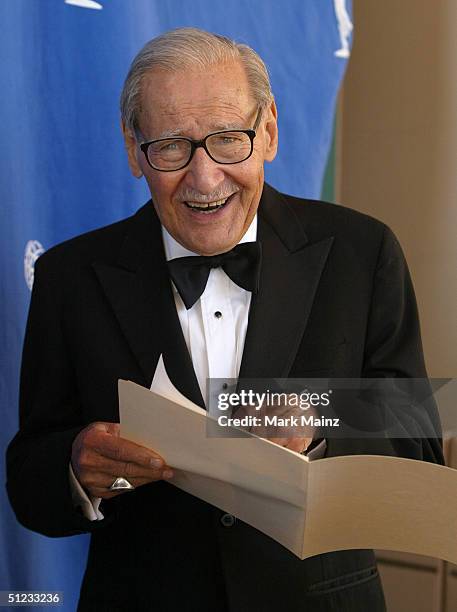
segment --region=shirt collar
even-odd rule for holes
[[[166,260],[168,261],[175,258],[190,256],[197,256],[198,254],[187,249],[175,240],[162,224],[161,228]],[[257,235],[257,213],[251,223],[248,229],[238,244],[241,244],[247,242],[252,242],[256,241]]]

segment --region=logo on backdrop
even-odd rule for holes
[[[341,44],[341,48],[334,52],[334,56],[341,58],[349,58],[350,54],[349,40],[353,29],[353,24],[349,13],[346,6],[346,0],[334,0],[334,4],[335,12],[338,23],[338,28]]]
[[[24,274],[25,280],[29,290],[32,290],[34,278],[34,271],[35,263],[40,256],[44,253],[45,249],[39,241],[35,240],[31,240],[26,243],[24,254]]]
[[[95,1],[96,0],[65,0],[65,4],[76,6],[82,8],[101,10],[103,7],[100,3]]]

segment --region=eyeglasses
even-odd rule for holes
[[[144,154],[148,163],[153,169],[165,172],[180,170],[189,164],[197,148],[202,147],[213,161],[220,164],[235,164],[246,160],[251,156],[253,149],[253,143],[263,108],[259,108],[253,128],[246,130],[225,130],[212,133],[201,140],[194,140],[182,137],[172,138],[163,138],[141,143],[140,147]]]

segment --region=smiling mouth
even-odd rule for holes
[[[204,214],[210,214],[215,212],[221,209],[228,204],[231,200],[234,194],[232,194],[226,198],[211,202],[201,203],[203,202],[186,201],[184,202],[187,207],[194,211]]]

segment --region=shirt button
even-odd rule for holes
[[[222,317],[222,313],[220,311],[216,311],[214,314],[214,316],[218,319]]]
[[[231,527],[235,524],[236,520],[236,518],[232,515],[227,513],[222,516],[220,520],[222,525],[225,527]]]
[[[228,384],[227,383],[223,383],[222,385],[222,389],[226,390],[228,388]]]

